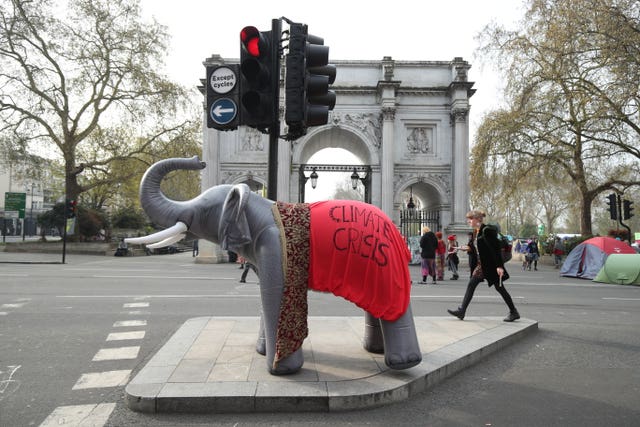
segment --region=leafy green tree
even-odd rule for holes
[[[56,203],[51,210],[45,212],[37,216],[37,224],[41,227],[42,238],[44,241],[44,237],[46,230],[54,228],[57,230],[59,235],[63,235],[64,230],[65,216],[65,203]]]
[[[133,167],[137,162],[146,163],[164,149],[169,143],[191,132],[195,122],[200,123],[200,113],[193,105],[189,110],[189,97],[184,89],[168,80],[161,72],[168,39],[166,28],[154,21],[146,22],[141,19],[139,0],[68,0],[64,16],[59,13],[60,0],[0,0],[0,132],[3,141],[17,151],[52,151],[64,160],[65,195],[72,200],[92,189],[125,181],[139,172],[139,168]]]
[[[134,229],[139,229],[144,227],[147,221],[146,217],[143,213],[132,206],[130,206],[117,211],[112,217],[112,224],[113,228]]]

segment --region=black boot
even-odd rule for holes
[[[512,312],[511,310],[507,317],[503,319],[505,323],[506,322],[512,322],[521,318],[517,310],[513,310]]]
[[[426,277],[428,276],[423,275],[422,278],[422,282],[425,283],[426,283]]]
[[[464,311],[461,307],[456,310],[447,310],[448,313],[460,319],[461,320],[463,320],[465,316],[465,309]]]

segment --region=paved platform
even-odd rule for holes
[[[421,365],[397,372],[387,368],[382,355],[368,353],[362,348],[364,317],[309,317],[309,335],[303,346],[305,364],[299,373],[286,376],[273,376],[267,372],[265,358],[254,351],[260,320],[256,317],[199,317],[189,319],[151,359],[126,387],[126,401],[129,408],[141,412],[177,412],[190,413],[337,411],[372,407],[403,400],[430,387],[537,329],[538,322],[526,319],[508,324],[496,317],[469,317],[462,321],[452,317],[415,317],[423,358]]]

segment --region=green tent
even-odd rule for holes
[[[640,254],[610,254],[607,258],[603,266],[593,280],[594,282],[640,285]]]

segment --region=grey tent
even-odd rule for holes
[[[608,237],[594,237],[583,242],[578,245],[569,253],[562,266],[560,271],[560,275],[587,279],[594,279],[605,263],[608,256],[612,254],[635,254],[636,252],[627,243]]]

